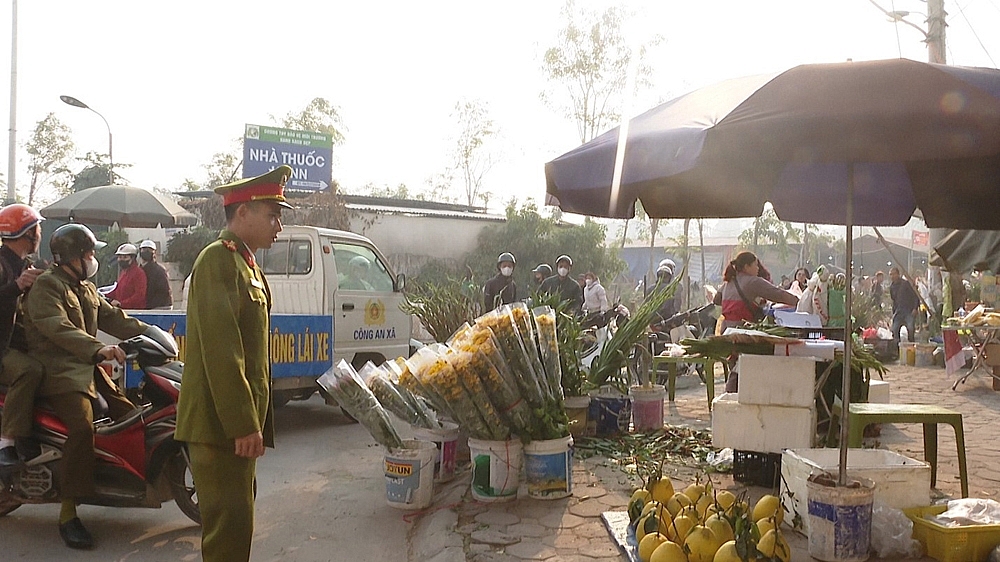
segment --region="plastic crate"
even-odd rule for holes
[[[739,450],[734,450],[733,467],[733,479],[742,483],[771,488],[778,488],[780,484],[781,472],[781,454]]]
[[[923,518],[927,515],[937,515],[947,510],[946,504],[933,506],[904,509],[904,513],[913,521],[913,537],[922,543],[928,555],[941,562],[970,562],[985,561],[993,548],[1000,544],[1000,525],[982,525],[955,527],[945,527]]]

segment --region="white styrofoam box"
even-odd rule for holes
[[[738,400],[741,404],[750,404],[795,407],[812,407],[815,402],[815,360],[807,357],[792,357],[746,354],[740,354],[738,362],[739,383]]]
[[[822,322],[819,315],[789,310],[774,310],[775,323],[778,325],[793,328],[817,328],[822,327]]]
[[[869,385],[868,403],[890,404],[890,383],[887,381],[871,379]]]
[[[873,501],[893,508],[902,509],[930,505],[930,466],[926,463],[883,449],[848,449],[848,475],[855,478],[860,477],[871,479],[876,485]],[[781,500],[787,511],[785,521],[791,522],[797,512],[801,517],[804,531],[808,534],[809,528],[807,479],[813,471],[826,471],[837,476],[839,468],[839,448],[819,448],[815,449],[790,449],[782,452],[781,471]],[[791,499],[786,492],[792,492]]]
[[[726,393],[713,400],[712,421],[712,445],[717,448],[730,447],[734,449],[760,452],[779,453],[786,448],[812,448],[816,419],[814,408],[805,408],[744,404],[737,402],[735,393]]]

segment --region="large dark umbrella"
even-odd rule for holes
[[[931,265],[942,266],[950,272],[959,273],[967,273],[978,267],[995,271],[1000,271],[1000,231],[954,230],[934,246],[934,254],[930,261]]]
[[[167,198],[143,189],[119,185],[109,185],[85,189],[74,193],[40,210],[45,218],[92,224],[111,225],[116,223],[121,227],[143,228],[192,226],[197,223],[197,217]]]
[[[929,227],[1000,229],[1000,70],[936,65],[904,60],[802,65],[778,74],[734,79],[703,88],[649,110],[629,122],[619,186],[612,186],[620,131],[613,130],[546,164],[547,193],[567,212],[622,218],[633,216],[636,198],[652,218],[760,216],[765,202],[770,200],[778,217],[785,221],[847,225],[847,255],[852,255],[852,225],[897,226],[905,224],[919,206]],[[850,338],[845,338],[843,411],[848,412],[851,350]],[[846,476],[847,416],[841,428],[841,484]],[[851,291],[846,292],[846,307],[851,310]],[[848,279],[852,273],[851,259],[847,260]],[[847,315],[846,334],[853,328]]]

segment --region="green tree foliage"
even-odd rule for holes
[[[454,166],[463,183],[467,205],[472,206],[483,196],[482,189],[483,178],[495,164],[495,159],[489,148],[489,141],[497,136],[499,130],[490,116],[486,103],[480,100],[463,100],[456,103],[452,116],[457,122],[459,131],[457,136],[454,157],[455,161]]]
[[[347,129],[340,114],[339,108],[324,98],[319,97],[312,99],[302,111],[289,113],[280,121],[282,127],[299,130],[322,132],[330,135],[334,146],[342,144],[345,140],[345,133]]]
[[[182,189],[186,191],[194,191],[209,190],[229,182],[236,178],[236,174],[242,163],[238,140],[234,144],[234,148],[227,152],[218,152],[213,155],[210,162],[202,166],[206,173],[204,180],[200,182],[187,178],[182,185]]]
[[[66,195],[72,176],[68,166],[75,149],[70,128],[57,119],[54,113],[49,113],[45,118],[37,122],[31,136],[25,144],[25,149],[29,157],[28,167],[29,175],[29,187],[27,205],[33,205],[41,190],[47,187],[51,188],[56,195]]]
[[[202,249],[218,237],[219,230],[211,229],[200,226],[189,230],[176,233],[168,242],[166,253],[164,257],[165,261],[174,262],[179,265],[182,277],[187,277],[193,268],[194,262]]]
[[[773,245],[776,249],[780,258],[785,261],[789,254],[789,242],[798,243],[800,239],[800,232],[789,223],[780,220],[770,206],[767,206],[761,216],[755,219],[752,226],[742,232],[739,236],[739,242],[741,247],[749,249],[755,253],[759,253],[759,247],[761,243]]]
[[[111,181],[111,167],[107,155],[88,151],[85,156],[79,159],[87,164],[81,171],[74,175],[70,191],[74,192],[95,187],[114,184],[127,185],[129,181],[120,174],[120,170],[130,168],[132,164],[114,163],[114,182]]]
[[[625,94],[626,80],[632,55],[638,55],[635,83],[637,87],[649,87],[652,70],[644,61],[647,50],[661,42],[663,37],[655,36],[640,45],[634,54],[623,31],[628,15],[622,7],[610,7],[601,13],[577,7],[575,0],[568,0],[561,12],[567,25],[559,31],[557,44],[547,49],[543,56],[542,68],[551,83],[563,86],[564,90],[560,95],[553,89],[542,93],[542,100],[555,109],[564,111],[566,116],[576,122],[581,142],[587,142],[621,120],[620,106]]]

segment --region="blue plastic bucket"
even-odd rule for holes
[[[588,423],[594,424],[593,434],[599,437],[615,435],[628,432],[631,419],[631,403],[629,397],[617,394],[591,394],[591,401],[589,407]]]
[[[573,439],[570,435],[566,437],[549,440],[535,440],[523,446],[527,490],[529,497],[540,499],[558,499],[568,497],[572,492],[572,449]]]

